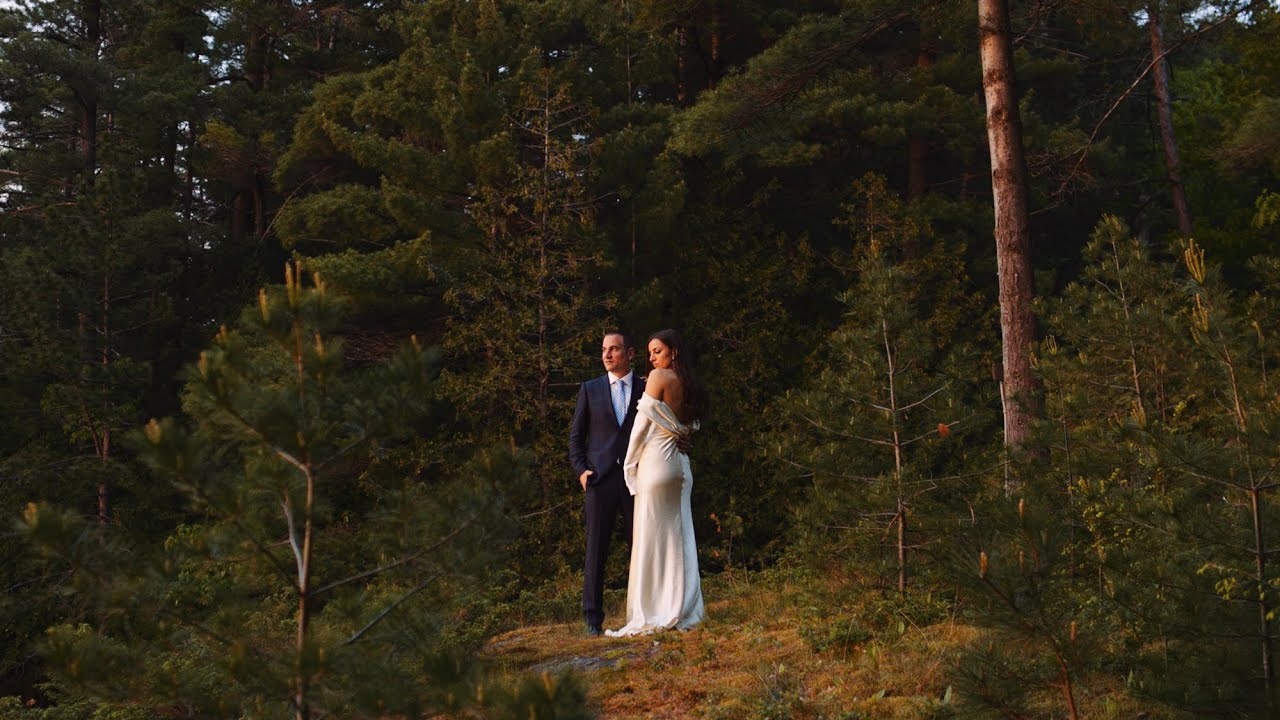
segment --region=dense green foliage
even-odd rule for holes
[[[831,626],[864,633],[848,616],[871,596],[885,614],[923,623],[953,612],[991,632],[956,671],[959,707],[1011,716],[1062,715],[1080,692],[1115,693],[1160,713],[1257,716],[1277,709],[1273,613],[1280,603],[1275,498],[1280,257],[1280,12],[1268,1],[1012,3],[1028,158],[1045,411],[1032,452],[1007,459],[1001,450],[995,251],[974,4],[925,0],[531,1],[29,0],[0,9],[0,506],[9,519],[0,553],[0,692],[3,717],[285,716],[320,711],[347,717],[457,710],[495,717],[573,717],[584,711],[577,682],[490,679],[467,658],[488,634],[529,614],[573,620],[575,607],[549,595],[581,572],[581,507],[565,452],[576,384],[596,374],[601,331],[682,329],[713,402],[693,450],[695,519],[705,572],[787,565],[830,579],[818,600]],[[1173,77],[1173,121],[1196,239],[1178,237],[1150,81],[1149,10],[1160,9]]]

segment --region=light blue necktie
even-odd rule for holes
[[[617,380],[614,384],[613,402],[617,421],[620,427],[622,425],[626,415],[625,392],[626,385],[624,380]]]

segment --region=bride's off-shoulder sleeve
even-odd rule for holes
[[[636,495],[636,478],[640,461],[643,454],[652,423],[647,413],[642,410],[637,412],[623,463],[624,481],[631,495]]]

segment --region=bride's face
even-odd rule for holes
[[[674,358],[672,349],[660,340],[654,339],[648,344],[649,358],[650,363],[653,368],[662,369],[668,369],[672,366]]]

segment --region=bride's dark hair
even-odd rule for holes
[[[703,419],[708,411],[709,399],[705,387],[693,373],[691,354],[681,335],[675,329],[664,329],[653,334],[648,341],[659,340],[672,351],[672,367],[680,381],[683,389],[685,409],[688,416],[692,419]]]

